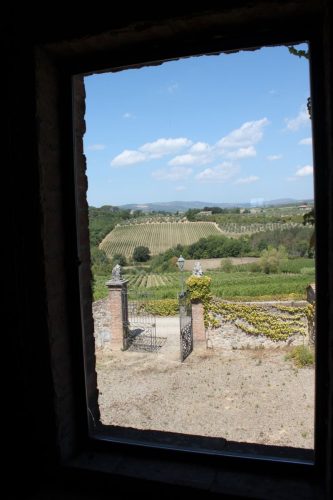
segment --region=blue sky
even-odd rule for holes
[[[94,75],[85,77],[86,97],[86,133],[84,137],[84,148],[87,159],[88,186],[88,203],[94,206],[181,200],[191,200],[215,202],[251,202],[281,198],[307,199],[313,197],[313,170],[311,124],[306,108],[306,101],[310,94],[308,60],[291,55],[286,47],[272,47],[226,55],[193,57],[156,66]]]

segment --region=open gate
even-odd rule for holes
[[[179,305],[180,327],[180,357],[182,363],[189,355],[193,349],[193,340],[192,317],[192,308],[190,299],[188,293],[182,292],[179,296]]]
[[[161,347],[156,336],[156,317],[147,311],[147,302],[149,299],[147,292],[142,294],[135,296],[135,300],[127,300],[128,298],[126,294],[122,301],[123,305],[123,318],[126,317],[126,321],[124,322],[123,349],[126,350],[152,352],[157,350]]]

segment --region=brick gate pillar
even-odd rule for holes
[[[123,346],[124,329],[126,328],[128,320],[128,316],[127,281],[120,278],[113,278],[105,283],[109,290],[109,304],[111,319],[111,341],[110,345],[112,350],[121,350]]]
[[[193,340],[193,344],[194,348],[202,346],[206,343],[206,334],[204,322],[204,310],[202,302],[198,300],[192,300],[192,324]]]

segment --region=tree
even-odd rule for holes
[[[114,267],[117,263],[118,264],[121,266],[126,266],[127,264],[126,257],[122,254],[115,254],[112,259],[112,264]]]
[[[101,250],[97,247],[92,247],[91,250],[91,256],[92,270],[94,274],[101,274],[99,275],[107,274],[111,273],[112,269],[112,267],[110,261],[103,250]]]
[[[142,246],[137,246],[139,247],[135,247],[133,254],[133,260],[137,262],[145,262],[149,260],[150,258],[150,251],[148,247]]]
[[[262,271],[267,274],[274,273],[278,272],[280,265],[281,261],[287,258],[286,250],[282,245],[277,249],[270,246],[268,249],[262,252],[259,264]]]
[[[301,50],[297,49],[293,46],[289,46],[288,49],[291,54],[299,57],[303,57],[307,59],[309,59],[309,51],[307,50]],[[307,102],[307,107],[310,119],[311,119],[311,97],[308,97]]]
[[[309,59],[309,50],[298,50],[293,46],[289,46],[288,49],[291,54],[299,57],[303,57]],[[305,225],[309,224],[314,226],[315,222],[315,214],[314,207],[311,211],[303,216],[303,224]],[[309,244],[309,253],[313,253],[314,248],[315,244],[315,229],[311,236]],[[312,119],[312,112],[311,97],[308,97],[307,102],[307,107],[310,119]]]
[[[303,215],[303,225],[309,225],[314,226],[315,224],[315,212],[313,207],[311,210]],[[315,243],[315,229],[313,229],[313,232],[310,238],[308,254],[312,257],[314,253]]]
[[[190,221],[196,221],[196,215],[201,211],[198,209],[188,209],[185,214],[185,215],[189,222]]]

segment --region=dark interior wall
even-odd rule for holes
[[[11,263],[8,295],[11,307],[11,332],[5,336],[10,339],[10,367],[7,385],[9,389],[7,425],[13,430],[7,460],[9,467],[20,479],[12,484],[12,489],[22,485],[26,491],[17,498],[45,498],[52,494],[52,498],[62,498],[64,493],[58,483],[59,447],[59,428],[56,423],[54,403],[58,396],[51,361],[49,337],[50,323],[47,276],[45,270],[45,231],[49,231],[42,209],[44,205],[41,187],[45,181],[40,171],[37,135],[39,124],[36,120],[36,65],[35,50],[37,44],[75,39],[116,29],[134,33],[156,25],[162,39],[170,41],[170,46],[177,43],[181,33],[188,30],[189,36],[183,40],[185,52],[197,47],[198,40],[193,35],[193,30],[212,32],[212,16],[225,27],[221,31],[221,37],[232,38],[232,25],[242,27],[243,34],[236,33],[240,41],[250,32],[258,33],[258,39],[271,31],[283,29],[294,25],[297,34],[298,23],[324,25],[323,66],[323,84],[326,94],[325,125],[332,133],[332,66],[332,32],[329,22],[332,11],[328,9],[330,2],[316,0],[279,2],[272,1],[223,1],[218,9],[210,8],[206,1],[205,8],[189,9],[182,7],[157,13],[157,8],[131,8],[97,19],[89,13],[78,20],[77,16],[56,12],[41,12],[28,24],[22,14],[20,18],[8,16],[6,47],[7,64],[6,68],[7,84],[5,104],[9,182],[4,185],[10,196],[10,224],[8,238],[8,256]],[[332,381],[333,349],[332,332],[326,351],[330,365],[327,383],[323,389],[330,395],[327,399],[332,423]],[[332,296],[333,271],[331,267],[325,270],[331,293],[325,320],[328,329],[332,327]],[[329,210],[325,216],[330,232],[328,245],[332,245],[333,195],[329,199]],[[123,489],[149,491],[149,483],[133,481],[123,485]],[[76,491],[72,489],[69,498],[93,498],[79,488],[79,478]],[[326,155],[329,165],[333,165],[332,134]],[[326,463],[326,484],[331,474],[332,455]],[[331,169],[326,178],[333,190]],[[332,440],[332,430],[328,439]],[[104,494],[101,487],[100,496]]]

